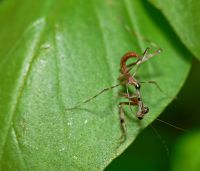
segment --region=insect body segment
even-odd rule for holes
[[[124,93],[120,93],[119,95],[123,97],[128,99],[130,101],[128,102],[120,102],[120,106],[125,105],[139,106],[138,107],[138,112],[136,114],[137,118],[141,120],[142,118],[143,120],[144,115],[148,113],[149,112],[149,108],[143,104],[143,102],[140,94],[139,94],[132,96],[128,95],[130,94]]]
[[[126,53],[121,59],[120,64],[120,70],[121,74],[126,75],[124,74],[128,74],[126,73],[130,74],[129,71],[130,67],[133,67],[126,64],[126,62],[131,58],[139,58],[138,54],[137,54],[134,52],[130,52]],[[136,62],[133,64],[131,65],[134,65],[136,64]]]
[[[136,66],[137,66],[142,63],[142,61],[146,60],[146,55],[149,49],[148,47],[144,52],[142,56],[140,56],[134,52],[129,52],[124,55],[121,59],[120,65],[121,67],[120,71],[122,75],[117,79],[122,80],[124,80],[125,84],[128,85],[134,86],[135,88],[136,93],[135,94],[135,98],[131,98],[131,97],[127,92],[126,96],[124,93],[123,96],[129,100],[129,105],[137,105],[138,107],[138,111],[136,115],[140,120],[143,119],[144,116],[147,112],[148,114],[149,108],[145,106],[144,106],[141,95],[140,88],[141,87],[139,82],[134,76],[136,74],[137,70],[135,72],[133,76],[132,73],[131,75],[130,70]],[[127,61],[132,58],[137,58],[136,62],[130,63],[132,64],[127,65]],[[125,102],[124,104],[126,104]]]

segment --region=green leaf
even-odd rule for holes
[[[52,0],[34,1],[28,0],[14,1],[8,0],[1,3],[0,10],[0,83],[0,169],[6,170],[102,170],[115,158],[125,150],[141,131],[157,117],[172,100],[180,89],[186,78],[190,68],[190,55],[182,46],[159,13],[146,2],[125,0],[125,1],[90,0],[86,2],[81,0],[62,0],[58,1]],[[136,118],[134,113],[127,108],[126,112],[127,140],[121,145],[119,141],[121,134],[117,105],[120,100],[116,89],[106,93],[79,108],[72,110],[65,110],[93,95],[104,88],[116,84],[119,73],[119,64],[121,56],[127,52],[132,50],[141,54],[149,44],[126,30],[127,26],[136,33],[142,35],[152,41],[156,42],[165,51],[142,65],[138,74],[142,81],[155,80],[168,96],[160,92],[154,85],[144,84],[141,90],[145,104],[149,106],[150,110],[149,114],[141,122]]]
[[[200,142],[200,132],[198,131],[199,132],[194,132],[187,135],[182,138],[176,145],[176,147],[173,156],[172,170],[177,171],[189,171],[187,170],[194,171],[198,171],[200,167],[200,150],[199,146]]]
[[[199,11],[200,1],[198,0],[190,1],[192,0],[185,0],[183,1],[179,0],[171,2],[172,1],[154,0],[150,0],[164,15],[167,19],[181,40],[185,45],[197,59],[200,59],[200,46],[199,42],[200,36],[200,15]]]

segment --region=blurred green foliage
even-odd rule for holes
[[[198,129],[198,133],[196,130],[196,132],[194,131],[180,140],[180,142],[176,144],[176,147],[173,159],[173,163],[172,170],[177,171],[189,171],[187,170],[194,171],[198,171],[200,167],[200,150],[199,146],[200,142],[200,132]]]

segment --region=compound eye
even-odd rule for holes
[[[140,116],[140,117],[137,118],[140,120],[142,120],[144,118]]]
[[[140,88],[140,84],[138,82],[135,86],[135,88],[139,90]]]
[[[149,108],[148,107],[144,107],[144,111],[143,109],[144,114],[148,113],[149,112]]]

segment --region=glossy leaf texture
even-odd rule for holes
[[[199,42],[200,36],[200,13],[199,11],[200,1],[196,0],[190,1],[192,0],[187,0],[181,1],[183,0],[170,1],[154,0],[150,0],[164,15],[167,19],[181,40],[194,56],[198,59],[200,59],[200,46]]]
[[[185,50],[158,11],[145,1],[135,1],[89,0],[85,1],[79,0],[52,0],[34,1],[28,0],[14,1],[9,0],[1,2],[0,11],[0,91],[0,169],[5,170],[82,170],[102,170],[115,158],[124,151],[143,129],[153,121],[175,97],[185,80],[190,68],[190,54]],[[163,48],[163,53],[153,58],[141,66],[138,76],[141,81],[155,80],[166,94],[161,93],[154,85],[143,84],[141,90],[145,104],[149,106],[150,112],[141,122],[135,117],[135,113],[126,108],[127,139],[124,143],[120,143],[121,132],[118,113],[118,102],[124,100],[118,98],[118,89],[105,93],[92,101],[73,110],[65,110],[94,95],[104,88],[117,84],[117,79],[119,75],[119,62],[122,55],[128,51],[132,50],[141,54],[149,44],[139,36],[132,34],[126,28],[147,38]]]

